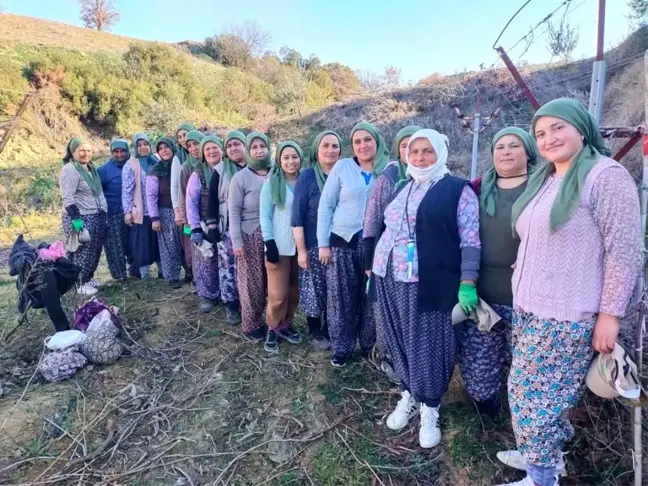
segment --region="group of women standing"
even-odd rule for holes
[[[380,132],[370,123],[360,122],[350,131],[351,158],[341,158],[342,138],[334,131],[322,131],[313,140],[307,161],[297,142],[280,143],[272,162],[270,141],[263,133],[232,131],[223,139],[181,125],[174,140],[165,137],[157,142],[154,157],[146,136],[136,135],[130,160],[128,143],[118,140],[111,143],[112,159],[97,172],[90,162],[89,147],[77,138],[71,142],[61,176],[64,205],[63,224],[66,231],[88,228],[92,240],[72,257],[82,265],[81,284],[89,287],[107,231],[106,250],[113,278],[125,278],[127,265],[145,279],[152,263],[157,262],[165,278],[176,288],[182,264],[187,279],[194,278],[206,313],[221,301],[226,307],[228,324],[239,324],[250,339],[264,342],[265,351],[277,353],[281,341],[297,344],[303,339],[292,323],[298,305],[306,316],[311,345],[319,349],[331,349],[331,365],[341,368],[352,358],[357,344],[365,357],[376,347],[401,386],[401,398],[385,423],[392,430],[402,430],[414,416],[420,415],[419,443],[430,448],[440,443],[439,408],[458,360],[465,385],[481,413],[496,416],[502,404],[500,392],[509,360],[508,397],[518,448],[497,454],[503,462],[528,472],[518,486],[554,486],[563,470],[562,447],[573,433],[567,417],[582,393],[585,373],[595,352],[611,352],[642,261],[641,229],[637,190],[626,169],[610,158],[592,116],[575,100],[559,99],[544,105],[533,118],[530,133],[507,127],[496,134],[492,144],[493,164],[479,181],[468,181],[448,171],[449,142],[445,135],[428,128],[405,126],[393,140],[393,158]],[[477,308],[488,304],[502,319],[489,330],[477,319]],[[457,307],[465,317],[456,322]]]

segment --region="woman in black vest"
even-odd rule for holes
[[[164,277],[172,288],[176,289],[181,287],[179,279],[182,260],[182,253],[179,230],[175,223],[175,215],[172,202],[171,191],[171,170],[172,164],[175,159],[175,144],[171,138],[163,137],[156,144],[156,152],[160,160],[150,171],[146,183],[146,195],[149,212],[152,223],[152,228],[157,234],[161,263],[161,267]]]
[[[479,201],[467,181],[451,175],[446,167],[448,154],[447,137],[433,130],[424,129],[412,134],[407,147],[407,181],[399,187],[384,213],[385,228],[376,246],[372,270],[376,283],[379,317],[396,371],[401,379],[402,397],[386,422],[391,430],[403,429],[411,418],[421,412],[419,439],[421,447],[428,448],[438,445],[441,440],[438,410],[441,398],[446,391],[453,373],[455,357],[455,343],[451,317],[453,307],[459,302],[466,314],[474,310],[478,302],[476,287],[480,258],[479,219]]]
[[[503,380],[504,365],[507,359],[507,336],[511,333],[512,305],[512,292],[511,281],[513,273],[512,266],[516,260],[519,243],[510,230],[512,206],[526,188],[528,176],[537,161],[538,154],[534,138],[527,132],[517,127],[507,127],[498,132],[492,141],[493,166],[479,179],[472,184],[480,199],[480,238],[482,245],[480,272],[478,287],[479,295],[502,319],[490,332],[480,331],[476,323],[470,319],[455,326],[459,363],[465,387],[476,403],[480,413],[494,417],[498,413],[500,405],[499,393]]]
[[[187,219],[191,229],[191,241],[195,247],[193,265],[197,291],[202,300],[201,310],[205,313],[209,313],[220,300],[220,293],[217,252],[217,244],[219,239],[218,224],[218,215],[209,210],[209,189],[212,176],[217,176],[215,169],[216,165],[221,162],[223,154],[223,141],[217,136],[205,136],[200,145],[200,161],[196,166],[188,181],[186,192],[186,207]],[[200,248],[206,238],[212,245],[212,256],[205,256]],[[208,234],[204,233],[201,223],[208,229]]]

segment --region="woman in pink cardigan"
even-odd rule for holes
[[[640,267],[642,250],[640,212],[637,189],[629,173],[611,158],[593,118],[578,101],[564,98],[552,101],[540,108],[533,118],[531,129],[541,156],[549,162],[530,177],[527,188],[514,205],[512,213],[513,230],[521,238],[512,281],[514,315],[513,322],[513,357],[508,383],[508,397],[518,450],[498,454],[499,459],[510,465],[527,470],[526,478],[509,486],[553,486],[558,484],[558,467],[562,465],[562,447],[574,433],[567,416],[582,395],[584,378],[595,352],[608,353],[612,351],[619,331],[619,320],[624,315]]]

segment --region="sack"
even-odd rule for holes
[[[91,363],[102,364],[109,364],[115,362],[121,355],[123,351],[123,346],[116,336],[109,331],[103,330],[98,330],[87,334],[87,340],[81,345],[81,351]]]
[[[45,339],[45,346],[51,350],[63,350],[75,346],[79,346],[83,344],[88,336],[79,330],[67,330],[65,331],[58,332],[51,336]]]
[[[45,355],[38,366],[38,370],[45,379],[50,382],[55,382],[70,378],[75,374],[77,370],[84,367],[87,363],[87,359],[74,347],[61,351],[56,351]]]
[[[104,309],[92,318],[92,319],[86,330],[87,334],[100,330],[104,330],[116,336],[117,336],[120,330],[112,321],[112,314],[108,309]]]
[[[74,312],[73,326],[81,331],[86,332],[90,323],[94,317],[104,310],[108,310],[111,316],[112,323],[119,329],[121,329],[121,320],[118,314],[119,310],[118,308],[110,305],[98,299],[93,298]]]

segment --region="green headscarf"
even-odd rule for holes
[[[225,149],[224,151],[223,160],[223,166],[222,173],[224,178],[231,179],[236,172],[240,171],[240,166],[228,158],[227,154]],[[246,138],[244,133],[238,130],[232,130],[226,134],[224,144],[225,148],[231,139],[237,139],[241,141],[245,145]]]
[[[150,169],[149,175],[154,176],[161,177],[165,177],[169,176],[173,159],[173,155],[170,160],[166,161],[160,157],[160,161],[154,166]],[[157,141],[155,146],[156,154],[159,150],[159,146],[162,142],[169,147],[174,155],[176,151],[174,141],[169,137],[163,137]]]
[[[276,163],[270,172],[269,180],[272,202],[274,205],[283,206],[285,202],[286,194],[286,179],[285,174],[281,166],[281,152],[287,147],[291,147],[295,149],[300,159],[300,168],[303,163],[303,154],[301,148],[296,142],[290,141],[284,141],[278,146],[276,154]]]
[[[402,140],[407,137],[411,137],[415,133],[423,128],[419,126],[412,125],[402,128],[397,134],[393,141],[392,154],[399,163],[398,166],[398,181],[407,179],[406,170],[407,163],[400,158],[400,145]]]
[[[130,157],[130,149],[129,145],[127,141],[123,139],[113,139],[110,144],[110,149],[111,155],[117,149],[122,149],[126,151],[127,155],[126,159],[119,164],[114,158],[112,159],[117,165],[123,166],[127,162]]]
[[[181,146],[179,142],[177,142],[178,138],[178,133],[180,130],[184,130],[188,132],[195,130],[195,128],[193,124],[186,122],[187,123],[180,124],[177,128],[175,132],[176,150],[176,154],[178,157],[181,164],[185,161],[188,153],[186,149]]]
[[[249,168],[256,170],[265,169],[270,167],[272,162],[270,151],[271,146],[268,137],[264,134],[260,132],[254,131],[247,135],[245,142],[246,154],[245,154],[247,163]],[[257,138],[261,139],[266,145],[268,149],[268,153],[264,158],[259,160],[254,158],[250,155],[250,148],[252,141]]]
[[[373,124],[363,121],[355,125],[352,130],[350,138],[351,142],[351,146],[353,149],[353,136],[356,131],[360,130],[364,130],[370,133],[372,137],[376,140],[377,148],[373,166],[373,174],[374,178],[377,178],[388,164],[390,155],[386,142],[378,130]]]
[[[531,124],[531,134],[535,135],[535,126],[538,119],[545,116],[559,118],[574,126],[584,138],[584,147],[571,163],[561,182],[559,190],[550,212],[550,229],[554,231],[566,223],[579,205],[581,193],[587,176],[602,155],[609,156],[611,152],[605,145],[596,122],[584,106],[576,100],[565,98],[559,98],[544,105],[536,112]],[[514,204],[512,212],[512,223],[514,228],[518,217],[527,205],[538,193],[546,180],[555,170],[555,163],[549,162],[533,174],[529,179],[526,190]]]
[[[210,183],[213,172],[213,170],[205,159],[204,154],[204,149],[206,144],[210,142],[217,144],[221,149],[222,152],[224,152],[224,147],[223,140],[219,137],[212,135],[208,135],[203,138],[200,144],[200,153],[201,159],[199,163],[196,167],[196,171],[202,171],[204,175],[207,186],[208,188]]]
[[[103,192],[100,177],[96,169],[92,163],[87,164],[88,170],[81,163],[74,159],[74,151],[80,146],[87,143],[82,137],[75,137],[70,140],[66,147],[66,152],[63,158],[63,164],[72,163],[73,165],[91,189],[94,196],[97,201]]]
[[[145,141],[149,146],[152,150],[151,146],[150,141],[147,134],[143,133],[136,133],[133,138],[133,149],[135,156],[138,160],[142,169],[147,176],[149,174],[150,170],[153,166],[157,165],[158,161],[151,152],[146,156],[139,156],[137,149],[137,145],[139,141]]]
[[[321,131],[312,142],[309,157],[309,165],[313,170],[315,174],[318,187],[321,193],[323,189],[326,179],[325,175],[318,160],[318,155],[319,147],[323,138],[328,135],[332,135],[336,136],[341,147],[341,137],[335,131],[329,130]]]
[[[200,144],[204,138],[204,134],[202,132],[195,130],[191,130],[187,135],[185,139],[187,143],[190,141],[194,141]],[[191,167],[191,168],[195,168],[200,161],[199,159],[195,158],[187,151],[186,158],[183,165],[187,165]]]
[[[499,139],[508,135],[512,135],[518,138],[524,146],[527,156],[527,173],[532,173],[539,156],[534,138],[527,132],[517,127],[505,127],[494,135],[491,147],[491,154],[494,154],[494,149]],[[497,186],[497,174],[494,166],[488,169],[482,177],[480,197],[480,203],[488,215],[495,216],[495,212],[496,204],[499,194]]]

